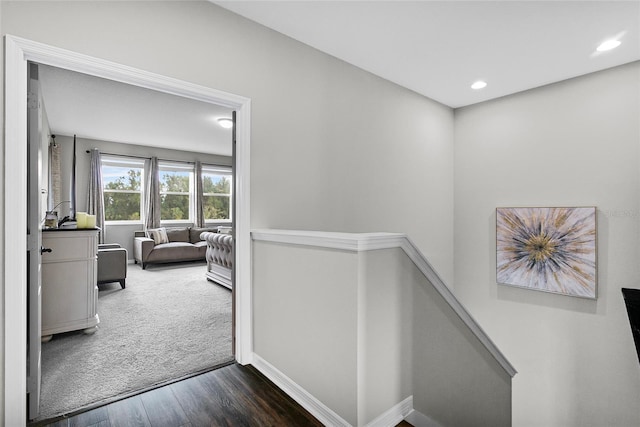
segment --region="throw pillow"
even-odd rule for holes
[[[163,227],[164,228],[152,229],[147,230],[148,237],[153,239],[156,245],[164,243],[168,243],[168,237],[166,231],[167,230]]]
[[[167,236],[169,242],[189,242],[189,229],[186,227],[179,228],[166,228],[166,232]]]

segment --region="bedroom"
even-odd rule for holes
[[[232,359],[230,292],[207,280],[204,256],[198,261],[154,265],[145,271],[134,263],[134,232],[144,229],[145,159],[159,157],[162,216],[160,226],[169,230],[183,228],[195,231],[194,163],[201,162],[206,196],[208,183],[221,182],[227,190],[203,197],[205,217],[201,225],[211,230],[231,226],[231,130],[222,128],[216,119],[231,116],[229,109],[47,66],[39,65],[39,75],[43,107],[43,175],[48,175],[44,187],[58,188],[63,200],[57,200],[43,188],[43,209],[55,210],[58,218],[74,215],[73,198],[73,169],[76,175],[75,212],[86,211],[90,166],[90,149],[97,149],[101,152],[106,221],[102,227],[104,243],[115,243],[128,251],[127,290],[114,283],[99,284],[98,315],[102,317],[96,334],[90,335],[74,332],[59,334],[49,343],[43,343],[41,419],[164,381],[173,380]],[[177,311],[173,321],[166,319],[175,305],[206,303],[206,296],[221,300],[210,313],[195,307],[196,315],[186,315]],[[211,356],[205,362],[180,355],[180,342],[184,347],[190,342],[199,342],[201,354]],[[210,140],[211,154],[165,147],[192,147],[204,139]],[[140,368],[141,360],[151,354],[165,373]],[[58,158],[60,174],[52,173],[47,157]],[[145,336],[154,335],[153,326],[166,331],[145,344]],[[122,329],[124,325],[133,325],[132,333],[117,333],[110,329]],[[99,393],[94,387],[77,385],[82,382],[103,384]],[[165,316],[154,317],[153,311],[162,306]],[[125,349],[109,356],[105,353],[112,347]],[[69,389],[85,389],[83,393],[63,393]],[[51,176],[59,176],[57,185],[52,184]],[[210,325],[215,312],[217,325]],[[174,341],[174,346],[162,345],[167,341]]]

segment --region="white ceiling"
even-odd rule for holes
[[[368,71],[454,108],[469,105],[634,61],[640,60],[640,1],[342,1],[300,1],[214,1],[216,4]],[[618,37],[623,44],[613,51],[597,54],[595,50],[600,43],[611,37]],[[470,90],[470,84],[479,79],[485,80],[489,86],[479,91]]]
[[[52,134],[75,135],[79,137],[93,139],[224,155],[232,155],[231,130],[220,127],[216,119],[223,117],[231,117],[231,110],[215,105],[74,72],[44,65],[39,65],[39,77],[43,98]]]

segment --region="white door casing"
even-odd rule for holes
[[[5,35],[5,101],[4,218],[4,288],[5,292],[4,345],[5,350],[4,369],[4,425],[18,426],[26,424],[26,311],[26,241],[24,231],[26,227],[27,197],[25,190],[27,185],[27,118],[27,61],[53,66],[226,107],[237,111],[236,137],[237,141],[236,165],[237,183],[235,190],[238,206],[236,217],[235,256],[235,296],[236,300],[235,321],[235,348],[236,360],[241,364],[250,364],[253,352],[252,317],[250,227],[250,129],[251,99],[152,73],[10,35]]]

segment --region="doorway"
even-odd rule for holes
[[[85,280],[78,280],[77,261],[60,262],[61,252],[42,254],[42,322],[30,321],[30,325],[42,325],[42,334],[53,338],[40,345],[40,333],[34,333],[29,348],[42,350],[39,357],[29,356],[30,361],[40,360],[41,381],[37,381],[35,367],[29,370],[28,381],[29,418],[40,421],[121,398],[131,393],[208,370],[232,360],[232,292],[207,281],[204,271],[206,242],[197,242],[201,230],[215,230],[217,226],[229,226],[232,219],[231,194],[206,198],[211,191],[231,193],[232,169],[232,129],[221,127],[217,118],[233,116],[230,109],[45,65],[30,63],[40,88],[39,107],[29,110],[41,117],[40,138],[29,135],[41,148],[41,184],[31,196],[44,192],[42,213],[31,228],[36,230],[45,210],[57,212],[60,219],[86,209],[90,171],[101,171],[103,194],[99,191],[94,199],[104,200],[105,223],[100,222],[100,242],[107,245],[98,247],[98,279],[126,277],[126,289],[118,282],[101,282],[96,290]],[[146,183],[152,156],[160,159],[159,184],[166,191],[188,191],[182,194],[160,197],[162,225],[171,242],[179,245],[192,244],[187,250],[197,249],[200,260],[154,264],[144,270],[132,260],[141,256],[135,242],[149,243],[137,236],[144,227]],[[79,245],[78,231],[54,229],[42,231],[45,248],[66,240]],[[82,332],[89,306],[91,323],[97,322],[98,332],[88,336]],[[100,153],[99,168],[90,168],[92,153]],[[196,201],[202,196],[202,215],[196,212]],[[203,182],[202,195],[197,194],[195,182]],[[95,263],[95,252],[92,260],[81,263],[83,269]],[[197,216],[210,222],[197,224]],[[70,297],[87,294],[81,301]],[[121,265],[127,257],[129,266]],[[38,308],[36,300],[29,305]]]
[[[25,192],[27,177],[25,164],[27,156],[26,125],[27,100],[26,96],[27,62],[31,61],[108,79],[223,106],[237,111],[236,138],[237,209],[236,214],[235,290],[234,345],[236,361],[242,364],[250,363],[252,356],[252,329],[251,314],[249,193],[250,177],[249,165],[250,157],[250,99],[158,75],[16,37],[6,36],[5,60],[5,183],[10,176],[11,185],[5,185],[4,231],[5,235],[5,259],[4,284],[11,283],[11,287],[5,286],[5,317],[4,334],[5,340],[4,391],[4,425],[24,425],[26,402],[26,338],[27,334],[26,291],[27,287],[24,231],[26,227],[27,198]]]

